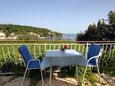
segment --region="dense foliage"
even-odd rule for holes
[[[60,36],[63,34],[53,31],[50,30],[45,28],[41,28],[29,26],[16,25],[10,24],[0,24],[0,32],[2,32],[7,36],[5,37],[10,37],[12,33],[13,34],[15,35],[18,36],[16,35],[20,36],[20,35],[24,37],[25,35],[27,36],[31,35],[29,33],[31,32],[35,34],[40,36],[41,37],[54,36]]]
[[[93,24],[89,25],[87,30],[83,33],[78,33],[77,36],[77,40],[82,41],[115,41],[115,11],[110,11],[108,14],[108,19],[103,19],[99,20],[97,24]]]

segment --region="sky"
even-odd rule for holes
[[[115,11],[115,0],[0,0],[0,23],[3,24],[14,24],[23,25],[46,28],[50,29],[50,30],[59,32],[64,33],[76,33],[85,31],[89,25],[89,24],[98,23],[96,22],[100,19],[106,19],[108,18],[107,15],[108,14],[110,10]]]

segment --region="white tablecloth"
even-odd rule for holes
[[[85,57],[80,53],[74,50],[67,50],[63,51],[57,50],[48,50],[50,51],[46,51],[45,56],[43,59],[42,63],[41,64],[41,69],[44,70],[46,68],[53,66],[60,66],[75,65],[81,65],[85,66],[87,61]]]

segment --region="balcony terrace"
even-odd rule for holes
[[[69,49],[73,49],[79,52],[85,56],[86,54],[86,49],[87,51],[86,45],[87,47],[87,42],[80,42],[76,43],[40,43],[42,44],[38,43],[14,43],[10,44],[2,43],[0,45],[0,74],[15,74],[13,75],[17,74],[22,73],[24,72],[23,68],[24,69],[24,64],[23,59],[22,59],[20,54],[19,53],[18,49],[20,45],[25,44],[27,45],[30,51],[32,56],[37,59],[38,58],[42,59],[44,56],[45,51],[48,50],[60,50],[65,44],[69,46]],[[101,74],[103,74],[104,73],[110,75],[108,76],[114,75],[114,72],[112,71],[115,71],[115,65],[113,61],[115,61],[115,42],[95,42],[96,44],[100,44],[103,50],[102,52],[102,56],[99,59],[99,63]],[[79,66],[80,70],[81,71],[82,68]],[[18,70],[18,68],[22,68],[23,69]],[[89,44],[94,42],[90,41],[92,42],[89,42]],[[53,86],[59,86],[54,84]],[[95,74],[95,69],[93,69],[94,71]],[[70,85],[73,86],[77,86],[75,85]],[[64,78],[60,78],[58,79],[62,79]],[[64,86],[68,86],[67,84]],[[81,72],[79,72],[80,75],[81,73]],[[55,81],[54,79],[54,81],[53,84]],[[68,81],[67,79],[66,81]],[[112,86],[111,84],[110,86]]]

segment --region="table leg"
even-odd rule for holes
[[[49,86],[51,86],[52,82],[51,83],[52,79],[52,67],[50,67],[50,77]]]
[[[77,79],[79,78],[78,75],[78,67],[76,65],[76,67]]]

